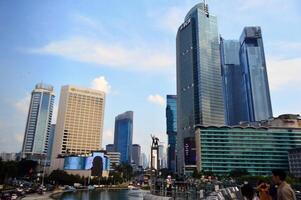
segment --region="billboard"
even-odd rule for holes
[[[91,171],[91,176],[102,176],[103,168],[103,166],[105,162],[104,157],[100,156],[101,155],[96,155],[93,159]]]
[[[104,153],[100,152],[93,152],[92,156],[88,157],[86,157],[85,164],[85,168],[83,169],[91,169],[93,165],[93,159],[97,156],[101,157],[103,161],[104,161]],[[102,161],[103,165],[104,165],[104,162],[103,163]],[[104,168],[104,166],[102,167]]]
[[[184,138],[184,153],[185,165],[196,165],[196,153],[195,138],[193,137],[187,137],[189,138]]]
[[[71,157],[66,157],[64,160],[64,170],[81,170],[85,168],[84,165],[85,167],[85,157],[73,156],[69,156]]]

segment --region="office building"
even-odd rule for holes
[[[224,125],[224,111],[222,87],[219,40],[217,22],[217,18],[209,13],[208,6],[203,3],[199,3],[190,10],[186,16],[184,22],[178,29],[176,42],[177,68],[177,118],[178,122],[177,127],[177,165],[178,173],[182,173],[191,172],[195,169],[196,165],[195,157],[187,158],[184,159],[184,139],[194,140],[194,125]],[[192,156],[195,155],[195,148],[189,148],[192,152],[188,154]],[[190,160],[189,164],[184,162],[184,160]]]
[[[139,144],[133,144],[132,147],[132,160],[135,164],[137,167],[141,165],[141,148]]]
[[[145,153],[142,153],[141,156],[142,167],[145,169],[149,167],[148,159]]]
[[[102,91],[68,85],[62,87],[61,92],[56,127],[55,132],[55,136],[52,153],[52,160],[59,155],[69,155],[74,154],[79,155],[88,154],[93,151],[101,150],[103,128],[105,101],[105,93]]]
[[[4,161],[16,161],[20,159],[20,153],[11,153],[1,152],[0,155],[1,160]]]
[[[264,50],[261,31],[261,27],[245,27],[239,41],[231,40],[225,40],[221,37],[221,64],[222,70],[225,111],[226,125],[237,125],[243,122],[253,122],[266,120],[272,117],[272,111],[269,88],[267,73]]]
[[[288,151],[289,170],[290,174],[294,176],[294,177],[301,178],[301,148],[295,148],[297,149],[292,149]]]
[[[242,91],[242,69],[240,63],[239,53],[240,49],[240,45],[239,41],[233,40],[224,40],[222,37],[220,42],[221,52],[221,64],[223,84],[224,105],[225,113],[225,121],[227,125],[238,125],[242,121],[247,121],[248,119],[244,117],[243,112],[242,114],[243,109],[242,98],[243,98]]]
[[[245,27],[240,37],[240,62],[242,69],[243,76],[242,78],[243,82],[242,87],[243,99],[242,97],[243,105],[243,118],[250,122],[257,121],[265,120],[273,117],[272,110],[269,87],[265,57],[262,35],[260,27]]]
[[[47,156],[47,165],[49,166],[51,162],[51,157],[52,153],[53,145],[55,134],[55,129],[56,125],[55,124],[51,124],[50,132],[49,137],[49,141]]]
[[[121,154],[121,163],[126,163],[131,164],[132,158],[132,147],[133,127],[133,113],[132,111],[128,111],[124,113],[119,115],[115,118],[114,142],[114,144],[115,150]]]
[[[177,109],[177,99],[176,95],[167,95],[166,118],[166,123],[168,139],[167,156],[167,165],[169,170],[175,172],[176,170],[176,147],[177,127]]]
[[[291,115],[282,115],[277,118],[266,121],[246,124],[239,126],[196,126],[196,133],[197,165],[199,171],[212,171],[214,174],[225,175],[229,174],[233,170],[247,170],[251,175],[270,176],[272,169],[282,169],[286,171],[289,171],[288,151],[301,147],[301,126],[282,126],[285,124],[300,123],[301,119],[295,118]],[[283,123],[279,123],[279,121],[283,121]]]
[[[107,145],[106,146],[106,151],[109,152],[115,152],[115,149],[114,144],[109,144]]]
[[[108,152],[105,154],[109,157],[110,161],[110,170],[114,170],[116,166],[118,166],[120,163],[120,153],[118,152]]]
[[[47,157],[47,154],[49,150],[49,137],[51,129],[51,124],[53,109],[54,98],[55,98],[53,87],[51,85],[41,84],[37,84],[31,94],[30,106],[29,108],[24,138],[23,142],[22,153],[22,157],[35,160],[36,158],[39,159]]]

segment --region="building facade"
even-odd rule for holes
[[[176,43],[177,67],[177,118],[178,122],[177,127],[177,167],[179,174],[191,168],[192,172],[196,166],[195,164],[190,165],[186,165],[184,161],[184,138],[194,138],[194,125],[224,125],[224,110],[222,90],[222,84],[220,64],[220,57],[219,38],[217,24],[217,18],[209,13],[208,5],[200,2],[189,11],[185,18],[185,22],[178,28]],[[192,152],[196,150],[191,148]],[[195,158],[190,159],[195,161]]]
[[[52,153],[53,145],[55,134],[55,130],[56,124],[51,124],[50,132],[49,137],[49,142],[47,156],[47,165],[49,166],[51,162],[51,157]]]
[[[241,64],[243,77],[242,78],[243,108],[243,118],[252,122],[257,121],[266,120],[273,117],[272,110],[269,87],[267,72],[263,42],[261,28],[259,27],[245,27],[240,37],[240,62]]]
[[[232,40],[225,40],[221,37],[221,62],[223,82],[225,113],[226,124],[231,126],[240,124],[240,122],[253,122],[265,120],[272,118],[272,111],[269,87],[267,73],[264,50],[262,36],[260,27],[245,27],[240,37],[240,41]]]
[[[242,90],[242,69],[240,63],[240,59],[239,55],[240,49],[240,45],[239,41],[233,40],[225,40],[222,38],[220,39],[221,57],[221,65],[223,84],[224,105],[225,113],[225,120],[226,124],[231,126],[234,125],[238,125],[242,121],[247,121],[242,112],[243,110],[242,97],[243,99]]]
[[[109,152],[115,152],[115,149],[114,144],[109,144],[107,145],[106,146],[106,151]]]
[[[105,93],[101,91],[67,85],[62,87],[61,92],[56,126],[54,143],[52,153],[52,160],[59,155],[69,155],[74,154],[78,155],[89,154],[90,152],[100,150],[102,142],[103,126],[105,102]]]
[[[115,167],[119,165],[120,163],[120,152],[108,152],[105,154],[109,157],[110,161],[110,170],[115,170]]]
[[[289,167],[289,171],[294,177],[301,178],[301,148],[295,148],[297,149],[293,149],[289,150],[288,155]]]
[[[211,171],[215,174],[225,175],[236,169],[244,169],[253,175],[261,175],[266,176],[271,175],[271,169],[282,169],[286,171],[289,171],[288,151],[301,146],[301,127],[289,127],[279,126],[280,124],[276,121],[281,120],[280,117],[272,121],[259,123],[247,126],[219,126],[198,126],[196,129],[196,136],[197,160],[198,170]]]
[[[31,96],[30,105],[28,114],[22,150],[22,157],[26,157],[31,159],[35,159],[35,154],[39,157],[45,157],[49,151],[49,138],[51,127],[51,123],[53,111],[54,98],[55,98],[53,87],[51,85],[41,84],[36,85],[35,89],[32,91]]]
[[[0,155],[1,160],[4,161],[15,161],[20,160],[20,155],[21,157],[20,153],[11,153],[1,152]]]
[[[176,147],[177,127],[177,96],[175,95],[167,95],[166,100],[167,98],[166,115],[166,130],[168,137],[167,159],[167,165],[169,170],[175,172],[176,172]]]
[[[141,165],[141,146],[138,144],[133,144],[132,147],[132,160],[138,168],[139,165],[140,167]]]
[[[131,164],[132,158],[132,147],[133,127],[133,111],[128,111],[124,113],[119,115],[115,118],[114,142],[114,144],[115,150],[121,154],[121,162]]]

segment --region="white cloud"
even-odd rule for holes
[[[149,95],[148,98],[147,98],[149,102],[162,106],[166,105],[165,104],[165,99],[161,96],[157,94],[153,95]]]
[[[107,129],[103,131],[102,144],[104,146],[108,144],[112,144],[113,142],[114,137],[114,133],[112,129]]]
[[[27,94],[25,97],[19,100],[12,105],[15,107],[15,108],[20,114],[27,115],[29,108],[31,96],[30,94]]]
[[[16,134],[14,135],[14,139],[15,139],[17,143],[22,144],[23,143],[24,135],[25,134]]]
[[[107,44],[105,42],[84,37],[74,37],[64,40],[51,42],[42,47],[30,50],[29,52],[33,53],[46,54],[64,57],[72,60],[96,64],[111,67],[127,69],[140,70],[166,70],[170,69],[174,64],[174,57],[164,52],[163,48],[158,47],[154,49],[146,47],[139,45],[131,47],[127,47],[121,44]]]
[[[106,93],[110,93],[111,89],[111,85],[109,83],[105,78],[104,76],[100,76],[94,79],[93,80],[91,84],[91,88],[94,89],[102,91]]]
[[[301,80],[300,76],[301,72],[301,57],[299,58],[289,59],[283,60],[272,58],[267,58],[267,64],[269,83],[272,91],[273,90],[274,90],[286,87],[291,88],[292,85],[299,85],[301,84]]]
[[[173,6],[175,7],[168,8],[160,19],[159,23],[162,28],[167,30],[175,34],[176,34],[178,28],[184,21],[185,14],[187,13],[187,9],[183,9],[183,7],[179,7]]]

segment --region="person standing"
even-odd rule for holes
[[[296,197],[294,192],[290,185],[285,181],[286,175],[286,174],[283,170],[275,169],[276,170],[272,170],[272,180],[277,186],[278,184],[277,195],[277,200],[296,200]]]
[[[271,196],[269,194],[270,185],[262,181],[259,181],[257,186],[256,188],[259,193],[259,199],[262,200],[272,200]]]

